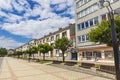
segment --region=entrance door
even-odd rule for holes
[[[73,60],[77,60],[77,52],[73,52],[75,53],[71,53],[71,59]]]

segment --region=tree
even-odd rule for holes
[[[62,51],[63,63],[65,61],[65,57],[64,56],[65,52],[68,48],[72,46],[72,42],[66,37],[62,37],[64,38],[58,39],[55,41],[55,48]]]
[[[45,60],[45,53],[49,53],[48,52],[53,50],[53,47],[47,43],[43,44],[39,44],[38,46],[38,50],[42,53],[43,53],[43,60]]]
[[[34,54],[37,53],[38,50],[37,47],[34,46],[32,47],[28,50],[29,56],[30,57],[33,53],[33,57],[34,59]]]
[[[17,56],[18,56],[19,59],[21,54],[22,56],[22,51],[15,51],[14,55]]]
[[[102,43],[103,44],[107,44],[108,46],[112,46],[112,39],[111,35],[110,22],[108,21],[102,21],[102,22],[98,24],[96,28],[92,29],[91,30],[88,34],[91,42],[99,42],[101,44]],[[116,16],[114,22],[115,20],[115,26],[116,30],[117,38],[119,42],[118,42],[120,45],[120,17],[117,16],[117,18]]]
[[[24,59],[28,53],[28,50],[24,50],[26,51],[22,51],[22,52],[24,56]]]
[[[5,48],[0,48],[0,56],[5,57],[3,56],[7,55],[7,49]]]

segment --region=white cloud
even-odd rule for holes
[[[50,18],[46,20],[41,21],[31,20],[24,22],[20,22],[22,23],[16,24],[17,23],[10,25],[12,24],[4,24],[3,28],[2,29],[6,30],[13,34],[18,35],[27,36],[25,37],[34,38],[39,38],[43,36],[45,34],[49,34],[47,33],[52,32],[58,29],[58,27],[63,27],[68,25],[68,23],[74,23],[74,19],[71,19],[71,20],[68,18],[54,17],[56,18]],[[53,27],[55,28],[50,28]]]
[[[51,2],[51,4],[58,4],[66,2],[66,0],[50,0]]]
[[[4,21],[12,22],[21,21],[22,17],[21,16],[9,13],[6,17],[7,19]]]
[[[12,8],[11,4],[12,0],[0,0],[0,8],[10,10],[12,10]]]
[[[14,40],[10,38],[4,36],[0,36],[0,47],[7,48],[8,49],[18,47],[24,44],[25,43],[21,43]]]
[[[65,27],[71,22],[75,22],[74,19],[71,19],[67,17],[62,17],[53,11],[53,9],[49,6],[52,4],[57,4],[58,6],[57,10],[61,10],[67,8],[65,7],[69,6],[69,9],[64,12],[64,14],[68,14],[68,13],[72,15],[74,15],[74,0],[31,0],[36,2],[39,4],[34,5],[33,9],[30,8],[30,4],[26,1],[28,0],[17,0],[18,2],[18,3],[14,0],[2,0],[0,1],[0,5],[2,4],[4,6],[0,6],[0,8],[0,9],[4,7],[4,9],[8,9],[7,10],[12,8],[12,5],[18,12],[25,11],[25,14],[24,12],[23,16],[11,13],[5,14],[7,13],[1,12],[0,11],[0,15],[5,16],[7,18],[6,21],[11,22],[12,22],[12,24],[8,23],[4,23],[2,26],[2,29],[6,30],[13,34],[18,35],[19,35],[31,38],[39,38],[45,34],[46,34],[53,31],[57,30],[58,27]],[[36,20],[29,20],[29,17],[32,16],[38,16],[38,15],[41,17]],[[26,19],[25,21],[21,21],[24,19]],[[19,23],[16,23],[16,21],[19,21]],[[5,2],[7,2],[6,4],[5,6]],[[53,27],[55,28],[50,28]],[[61,14],[63,14],[62,12]],[[39,21],[40,20],[42,21]]]
[[[59,3],[57,10],[60,10],[58,11],[65,9],[66,8],[66,4],[64,3],[60,4]]]
[[[0,9],[0,16],[7,16],[5,17],[9,16],[4,12],[3,13]]]

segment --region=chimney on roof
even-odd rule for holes
[[[63,29],[61,28],[59,28],[59,31]]]
[[[69,26],[72,26],[74,24],[70,23],[69,22]]]
[[[51,35],[53,33],[51,32],[48,34]]]

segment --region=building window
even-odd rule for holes
[[[87,20],[85,23],[86,29],[89,25],[89,22]]]
[[[54,40],[54,36],[52,36],[51,39],[52,42]]]
[[[101,15],[102,20],[107,20],[106,14],[102,14],[104,15]]]
[[[51,46],[54,46],[54,43],[51,43]]]
[[[62,33],[62,37],[67,36],[67,34],[68,33],[64,32]]]
[[[85,42],[89,41],[89,36],[87,35],[80,35],[82,36],[78,36],[78,43],[81,42]]]
[[[82,25],[82,29],[86,28],[85,27],[83,22]]]
[[[89,37],[90,36],[86,35],[86,41],[89,41]]]
[[[43,39],[43,44],[45,41],[45,39]]]
[[[81,30],[81,24],[78,24],[78,28],[77,26],[78,30]]]
[[[82,35],[82,42],[86,41],[85,40],[85,35]]]
[[[90,26],[93,26],[93,19],[91,19],[90,22]]]
[[[77,9],[78,8],[83,5],[90,1],[91,0],[80,0],[76,5]]]
[[[112,3],[116,1],[118,0],[103,0],[106,1],[110,1],[108,2]]]
[[[48,37],[46,41],[49,42],[49,38]]]
[[[56,35],[56,40],[60,38],[59,34]]]
[[[78,36],[78,42],[81,42],[81,36]]]
[[[120,8],[117,8],[119,9],[114,10],[114,14],[117,15],[119,15],[120,13]]]
[[[81,11],[77,14],[78,19],[84,16],[86,16],[86,15],[91,13],[97,10],[99,9],[97,8],[99,8],[97,3]]]
[[[97,24],[98,22],[98,17],[94,18],[94,24]]]
[[[98,23],[98,17],[96,17],[88,21],[78,24],[78,29],[77,27],[78,31],[81,30],[85,28],[87,28],[94,25]]]

